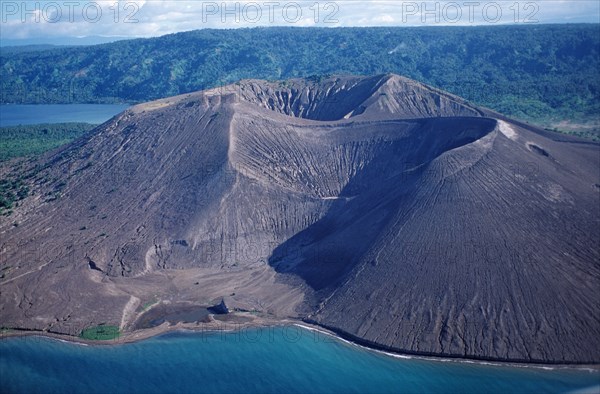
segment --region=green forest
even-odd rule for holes
[[[96,103],[139,102],[217,86],[246,78],[275,79],[337,73],[367,75],[394,72],[440,88],[513,117],[549,126],[564,120],[579,123],[597,120],[600,112],[600,24],[578,25],[547,25],[460,27],[326,28],[299,28],[281,27],[223,30],[200,30],[147,39],[130,40],[94,46],[62,48],[23,53],[9,51],[0,56],[2,103]]]
[[[4,161],[20,157],[40,154],[68,143],[90,131],[97,126],[85,123],[62,123],[60,124],[47,124],[15,126],[4,127],[0,128],[0,164]],[[16,171],[4,174],[0,180],[0,215],[8,215],[12,212],[12,208],[29,194],[29,188],[27,180],[36,173],[30,172],[26,174],[20,172],[20,166],[17,162]]]
[[[0,162],[8,160],[17,157],[39,154],[63,145],[76,139],[95,127],[95,125],[84,123],[60,123],[58,124],[25,125],[2,127],[0,129]]]

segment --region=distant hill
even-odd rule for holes
[[[48,44],[43,44],[37,45],[31,44],[33,45],[11,46],[6,46],[0,47],[0,54],[3,55],[18,53],[31,52],[42,51],[46,50],[64,48],[68,46],[60,46]]]
[[[63,46],[85,46],[103,44],[127,39],[131,39],[131,37],[117,36],[84,36],[80,37],[66,36],[48,36],[44,37],[40,37],[21,39],[6,39],[0,38],[0,48],[14,47],[18,47],[20,48],[38,46],[36,47],[49,46],[53,46],[58,47]]]
[[[148,39],[129,40],[89,47],[76,47],[29,53],[2,53],[0,59],[2,103],[139,102],[222,85],[246,78],[258,78],[270,80],[316,75],[339,74],[368,75],[391,72],[401,74],[461,96],[473,102],[512,116],[546,125],[556,124],[565,120],[579,122],[597,118],[600,108],[600,25],[577,25],[387,28],[285,28],[281,27],[225,30],[201,30]]]

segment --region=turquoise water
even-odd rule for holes
[[[64,104],[42,105],[26,105],[9,104],[5,105],[0,105],[0,127],[19,125],[50,123],[83,122],[94,124],[101,124],[129,107],[129,105],[93,104]]]
[[[561,393],[583,388],[599,391],[600,375],[596,372],[568,369],[553,370],[396,358],[357,347],[318,333],[293,327],[252,329],[226,333],[172,333],[135,343],[110,346],[85,346],[38,337],[11,338],[0,341],[0,393],[169,393],[173,392],[240,393],[385,393],[389,392],[494,393]]]

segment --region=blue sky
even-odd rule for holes
[[[330,27],[353,26],[405,26],[535,24],[556,23],[600,23],[600,1],[596,0],[486,1],[459,0],[455,1],[405,1],[383,0],[359,1],[354,0],[332,1],[305,0],[285,1],[260,0],[178,1],[168,0],[26,1],[0,0],[0,23],[2,40],[22,40],[26,42],[52,41],[58,38],[70,38],[94,36],[113,37],[148,37],[203,28],[229,28],[263,26],[323,26]]]

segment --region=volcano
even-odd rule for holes
[[[70,334],[98,324],[114,324],[127,333],[152,302],[214,304],[226,298],[230,310],[251,310],[271,319],[303,319],[370,346],[404,353],[480,359],[552,363],[600,363],[600,146],[595,143],[551,133],[470,104],[461,98],[394,74],[369,77],[339,76],[271,82],[248,79],[232,85],[136,105],[72,143],[41,158],[4,165],[3,174],[23,174],[31,191],[10,216],[0,218],[1,247],[0,324],[5,327]]]

